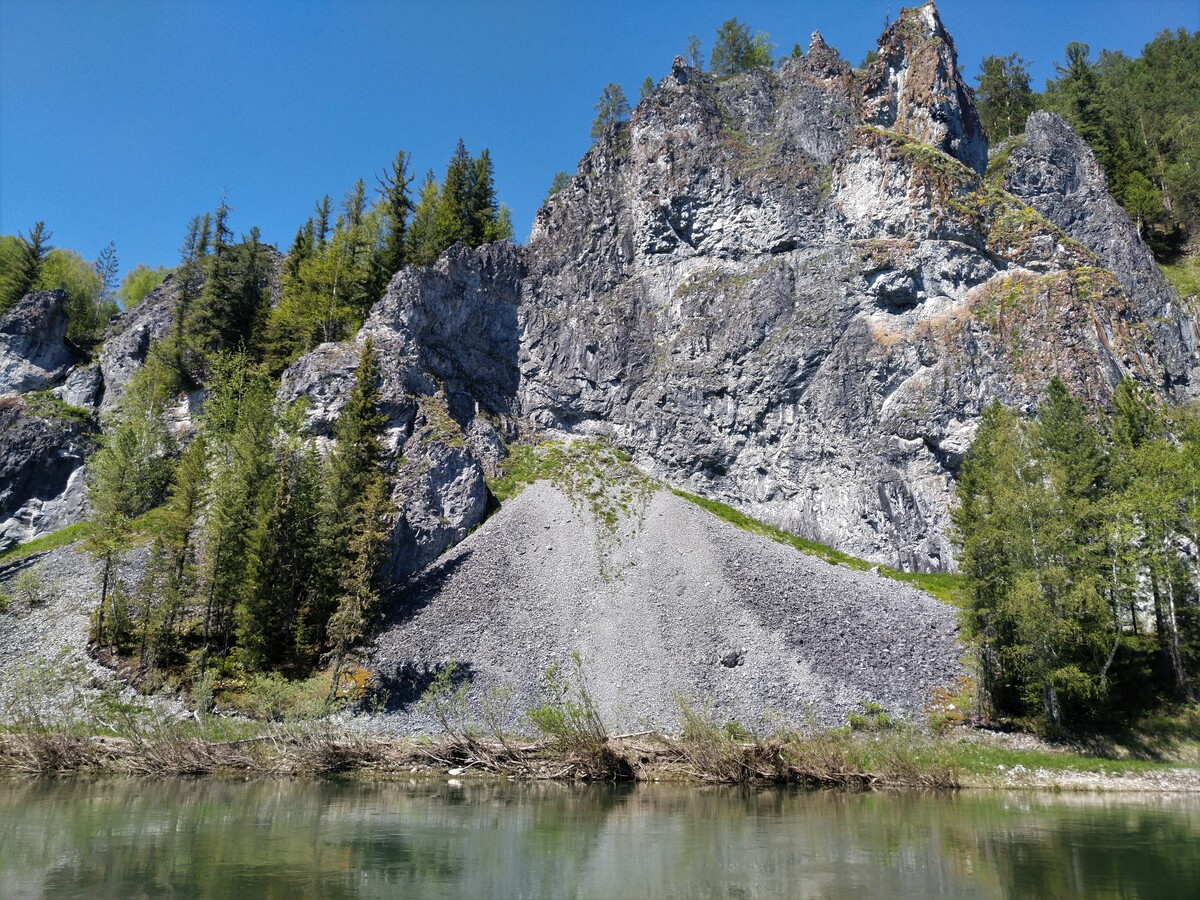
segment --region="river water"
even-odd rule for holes
[[[950,794],[809,792],[653,785],[580,787],[552,784],[181,779],[127,780],[0,780],[0,894],[1,898],[144,897],[278,898],[684,898],[1041,897],[1200,898],[1200,797],[965,792]]]

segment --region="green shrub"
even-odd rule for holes
[[[469,732],[467,702],[468,682],[462,677],[458,663],[452,662],[438,668],[433,680],[423,694],[418,704],[418,709],[431,715],[435,718],[446,735],[458,739],[466,738]]]
[[[532,726],[555,746],[566,751],[593,751],[607,740],[608,733],[600,717],[598,708],[587,687],[582,668],[582,657],[576,651],[572,655],[572,668],[566,674],[554,665],[545,673],[543,685],[543,703],[527,711],[526,716]]]
[[[14,581],[12,586],[14,598],[27,606],[32,607],[40,605],[45,598],[45,588],[37,570],[31,568],[21,572]]]
[[[874,701],[867,701],[862,704],[862,713],[850,713],[847,720],[849,726],[852,731],[862,731],[877,732],[892,729],[895,724],[884,708],[878,703]]]

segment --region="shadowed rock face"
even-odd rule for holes
[[[494,471],[503,453],[501,436],[514,437],[512,421],[518,378],[517,304],[521,270],[520,253],[506,243],[471,249],[458,246],[446,252],[433,268],[409,268],[396,274],[355,341],[322,345],[285,371],[279,397],[286,402],[306,396],[313,431],[327,439],[333,436],[336,420],[349,395],[363,343],[369,336],[380,358],[382,408],[387,418],[387,465],[394,478],[393,499],[397,506],[387,575],[399,581],[428,564],[482,520],[487,498],[485,471]]]
[[[0,394],[21,393],[49,388],[59,380],[76,361],[76,353],[65,343],[68,322],[65,310],[66,294],[62,291],[35,291],[26,295],[0,318]]]
[[[0,552],[80,520],[86,512],[86,492],[83,465],[85,457],[91,448],[91,429],[79,422],[46,419],[33,415],[23,400],[9,396],[0,400]]]

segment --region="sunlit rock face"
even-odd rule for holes
[[[540,209],[527,247],[453,248],[433,268],[399,272],[355,342],[319,348],[288,371],[282,396],[308,395],[314,429],[330,436],[367,334],[381,354],[398,504],[391,571],[397,577],[418,570],[482,519],[487,494],[482,478],[502,457],[502,439],[540,431],[608,435],[653,475],[861,557],[911,570],[944,571],[956,565],[948,534],[955,476],[986,405],[997,399],[1029,410],[1055,374],[1091,402],[1103,404],[1126,375],[1182,396],[1195,383],[1195,335],[1127,220],[1107,195],[1092,154],[1063,122],[1039,113],[1006,168],[984,179],[988,153],[970,90],[959,77],[954,45],[931,4],[907,11],[880,37],[878,62],[856,75],[816,33],[804,57],[718,80],[676,59],[668,76],[584,156],[574,177]]]
[[[495,473],[503,452],[503,439],[515,437],[514,408],[518,378],[517,306],[522,268],[519,252],[508,242],[472,249],[455,246],[430,268],[408,268],[397,273],[354,341],[321,345],[285,371],[279,396],[284,403],[304,397],[311,428],[327,447],[333,443],[337,419],[349,396],[365,341],[370,340],[379,360],[382,409],[386,418],[385,467],[392,476],[395,510],[387,575],[397,582],[430,563],[482,520],[487,502],[486,473]]]
[[[34,291],[25,296],[0,317],[0,395],[47,389],[59,381],[78,358],[66,341],[68,321],[65,309],[67,297],[63,291]]]
[[[1092,402],[1103,403],[1126,374],[1177,391],[1194,381],[1195,343],[1186,319],[1165,317],[1170,288],[1146,303],[1126,268],[1131,257],[1144,280],[1157,277],[1136,235],[1114,224],[1101,240],[1070,226],[1070,217],[1086,223],[1094,198],[1069,180],[1042,179],[1053,203],[1023,186],[1036,177],[1033,139],[1025,156],[1014,155],[1006,182],[982,178],[988,151],[970,91],[958,74],[953,43],[931,5],[908,11],[880,38],[879,61],[857,78],[816,34],[805,57],[719,81],[678,62],[622,127],[609,133],[582,159],[576,177],[539,212],[524,258],[528,271],[522,285],[520,412],[530,426],[608,435],[661,478],[868,559],[917,570],[953,569],[948,517],[956,473],[985,406],[995,399],[1029,409],[1055,374]],[[1082,167],[1093,188],[1086,147],[1068,130],[1048,137],[1037,159]]]

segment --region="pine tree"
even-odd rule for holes
[[[645,99],[651,95],[655,89],[655,85],[651,76],[647,75],[641,85],[639,93],[639,102]]]
[[[161,409],[142,403],[135,394],[123,406],[116,421],[112,422],[104,436],[102,446],[90,459],[88,469],[89,500],[96,529],[84,546],[100,563],[100,598],[95,635],[98,645],[115,643],[121,635],[105,631],[105,616],[122,558],[132,539],[132,520],[161,501],[171,471],[168,460],[169,442],[161,417]]]
[[[471,192],[468,204],[467,228],[464,237],[466,243],[470,246],[476,246],[496,240],[496,227],[499,214],[494,185],[494,170],[489,151],[485,148],[473,163],[473,173],[471,181]]]
[[[147,652],[152,649],[153,661],[160,666],[166,663],[176,643],[176,628],[182,611],[196,593],[199,518],[206,502],[208,475],[207,447],[203,434],[197,434],[186,447],[173,474],[170,493],[151,552],[149,566],[150,582],[145,592],[141,627],[142,635],[138,666],[144,671],[148,663]],[[152,600],[156,595],[158,601],[152,618]],[[151,649],[150,639],[152,632],[155,636]]]
[[[595,105],[596,116],[589,131],[594,142],[600,139],[611,129],[628,119],[630,107],[627,99],[620,85],[613,83],[608,83],[604,88],[599,99]]]
[[[19,252],[10,272],[4,273],[0,285],[0,315],[22,299],[36,285],[45,259],[53,248],[49,243],[52,234],[46,230],[44,222],[38,220],[28,234],[18,234]]]
[[[475,165],[460,137],[448,165],[440,193],[436,220],[438,254],[459,240],[470,240],[471,235],[472,205],[475,177]]]
[[[355,384],[335,426],[336,445],[329,458],[319,529],[319,566],[315,578],[315,586],[303,611],[298,640],[301,650],[313,651],[325,645],[327,621],[337,606],[344,574],[349,561],[349,542],[368,483],[378,473],[382,454],[382,435],[386,420],[380,410],[378,359],[369,335],[362,347],[360,361],[355,374]]]
[[[299,277],[300,269],[304,261],[313,255],[316,249],[313,221],[310,217],[298,230],[284,262],[283,271],[284,279],[293,281]]]
[[[274,385],[262,371],[254,370],[243,353],[215,357],[204,423],[205,435],[209,442],[212,477],[211,500],[206,514],[204,576],[205,605],[202,645],[197,667],[202,675],[212,654],[224,658],[231,646],[239,609],[252,589],[252,539],[256,525],[262,521],[274,473],[273,440],[275,428],[273,409]]]
[[[413,176],[409,171],[410,155],[401,149],[390,166],[378,180],[378,189],[384,213],[384,238],[379,250],[376,265],[377,275],[377,287],[381,289],[393,275],[406,264],[408,247],[407,232],[408,218],[412,208],[410,193]]]
[[[421,186],[408,235],[409,255],[412,262],[421,266],[433,265],[441,251],[438,222],[438,210],[440,206],[440,189],[434,177],[433,171],[429,169]]]
[[[571,178],[569,174],[565,171],[560,171],[555,173],[543,203],[547,202],[556,194],[565,188],[570,184]]]
[[[238,614],[238,640],[250,667],[266,670],[276,669],[289,663],[295,651],[299,613],[312,587],[316,564],[316,523],[321,477],[320,461],[311,440],[300,435],[301,421],[293,412],[290,425],[285,426],[274,484],[262,507],[263,513],[250,539],[251,555],[248,592]]]
[[[385,557],[389,532],[389,516],[392,506],[382,474],[377,470],[371,474],[357,512],[355,525],[348,546],[349,561],[341,581],[341,590],[336,609],[328,621],[328,633],[332,648],[332,673],[329,700],[335,699],[340,688],[342,666],[347,651],[370,636],[377,624],[380,610],[379,569]]]
[[[765,33],[758,32],[751,36],[749,25],[732,18],[724,22],[718,29],[710,59],[710,70],[714,76],[723,77],[741,73],[758,66],[773,66],[772,54],[774,47]]]
[[[346,218],[346,227],[351,230],[360,227],[365,209],[365,185],[363,179],[358,179],[343,201],[343,206]]]
[[[115,242],[110,241],[108,245],[103,249],[93,265],[95,270],[101,281],[99,303],[103,305],[115,305],[118,277],[119,263],[115,248]]]
[[[325,248],[329,233],[329,220],[331,209],[330,197],[326,194],[317,205],[314,226],[317,247],[319,251]]]
[[[1007,57],[989,56],[983,60],[977,82],[976,98],[979,115],[985,131],[993,141],[1019,134],[1024,130],[1025,120],[1034,107],[1034,96],[1030,85],[1029,64],[1014,52]]]
[[[694,34],[688,35],[685,57],[687,64],[692,67],[701,70],[704,68],[704,60],[702,52],[702,45],[700,39]]]

